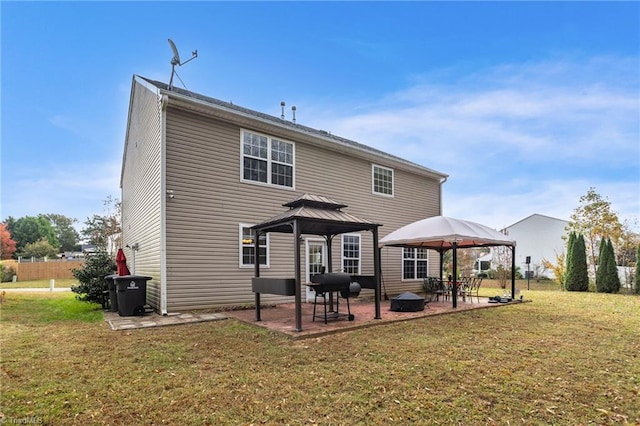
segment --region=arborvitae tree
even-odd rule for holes
[[[614,249],[612,243],[610,239],[607,240],[605,251],[607,252],[606,257],[606,270],[605,287],[607,292],[612,293],[619,293],[621,285],[618,273],[616,259]]]
[[[640,294],[640,245],[638,245],[636,254],[636,258],[635,279],[635,285],[634,289],[636,294]]]
[[[607,241],[603,239],[600,242],[599,254],[597,263],[596,278],[596,288],[597,292],[607,292],[606,280],[608,260],[605,258],[609,255]]]
[[[573,247],[575,243],[576,239],[576,234],[572,231],[569,235],[567,246],[566,264],[564,281],[563,286],[564,289],[569,290],[568,285],[568,277],[572,275],[572,268],[571,264],[572,260],[572,255]]]
[[[564,281],[562,284],[562,289],[568,290],[567,283],[567,278],[572,274],[571,269],[571,257],[572,257],[571,253],[573,250],[573,246],[576,241],[576,234],[572,230],[569,234],[569,239],[567,242],[567,249],[566,266],[564,270]]]
[[[581,234],[576,237],[571,249],[571,259],[569,263],[570,270],[567,275],[566,280],[566,289],[569,291],[588,291],[589,284],[584,237]]]

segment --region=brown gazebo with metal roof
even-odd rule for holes
[[[378,229],[381,225],[355,216],[341,210],[348,205],[338,203],[324,196],[308,194],[304,194],[298,198],[288,203],[282,205],[290,209],[251,228],[256,232],[254,241],[255,253],[254,260],[255,274],[254,283],[260,276],[260,267],[257,254],[259,250],[259,236],[270,232],[287,233],[293,233],[293,241],[295,274],[294,283],[296,331],[302,331],[301,279],[300,250],[300,235],[318,235],[325,238],[327,245],[327,272],[331,272],[332,264],[331,242],[336,235],[353,232],[366,231],[372,231],[373,239],[375,307],[375,318],[380,319],[381,282],[380,277],[380,252],[378,248]],[[280,288],[269,289],[269,285],[257,287],[254,285],[256,312],[256,321],[260,321],[260,292],[268,293],[283,294]],[[272,282],[278,286],[277,281]]]

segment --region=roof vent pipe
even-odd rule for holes
[[[296,122],[296,115],[295,117],[296,111],[296,106],[292,106],[292,113],[293,117],[292,120],[295,125]]]
[[[281,101],[280,106],[281,104],[281,119],[284,120],[285,118],[284,111],[285,105],[285,101]]]

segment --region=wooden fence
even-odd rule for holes
[[[48,279],[67,279],[74,278],[71,270],[75,268],[82,268],[84,264],[84,260],[62,260],[43,262],[19,262],[12,260],[2,260],[3,265],[14,269],[18,281],[26,281]]]

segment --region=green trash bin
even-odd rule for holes
[[[104,277],[108,292],[109,296],[110,312],[118,312],[118,304],[117,297],[116,286],[114,278],[118,276],[117,274],[112,274]]]
[[[125,275],[123,276],[115,276],[114,279],[116,286],[118,309],[119,316],[139,316],[144,314],[146,302],[146,283],[153,277],[134,275]]]

